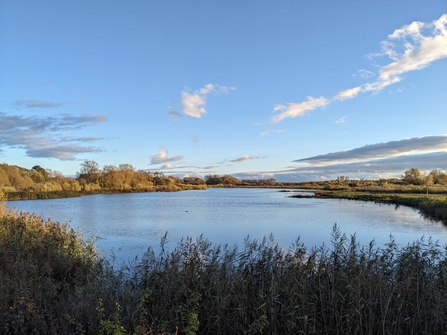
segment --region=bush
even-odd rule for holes
[[[0,219],[0,333],[4,334],[47,333],[59,333],[65,329],[67,333],[76,330],[68,325],[67,319],[74,320],[79,319],[76,311],[80,304],[75,297],[81,289],[96,279],[97,273],[97,258],[93,242],[85,242],[82,236],[77,234],[66,225],[45,221],[41,218],[30,214],[5,211]]]

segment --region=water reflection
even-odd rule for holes
[[[299,235],[303,243],[309,247],[330,244],[330,233],[335,222],[347,236],[355,234],[360,244],[368,244],[373,238],[379,246],[388,242],[391,233],[399,244],[406,244],[424,236],[439,239],[441,244],[447,244],[447,230],[442,224],[425,219],[416,211],[410,208],[391,205],[379,205],[375,203],[333,199],[309,199],[289,198],[286,193],[270,189],[210,189],[205,191],[190,191],[171,193],[155,193],[121,194],[86,196],[80,198],[9,202],[8,207],[33,212],[60,222],[68,222],[76,230],[81,230],[86,236],[95,236],[97,248],[103,251],[109,256],[113,250],[118,258],[122,260],[142,254],[149,246],[158,248],[161,237],[168,231],[169,248],[173,248],[178,239],[188,236],[196,237],[202,234],[214,243],[235,245],[242,245],[245,237],[259,239],[272,233],[276,242],[285,247],[291,246]]]

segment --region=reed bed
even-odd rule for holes
[[[447,330],[447,250],[430,239],[422,239],[405,246],[398,246],[392,238],[386,245],[378,247],[372,242],[367,246],[358,245],[355,236],[347,237],[334,225],[331,245],[308,249],[298,240],[288,249],[281,248],[271,236],[258,241],[246,239],[243,248],[226,245],[214,245],[203,237],[195,239],[185,238],[172,250],[166,249],[167,236],[161,240],[159,252],[149,248],[141,260],[137,259],[126,267],[114,268],[105,260],[97,258],[92,242],[87,242],[68,227],[29,214],[6,211],[0,218],[0,333],[5,334],[271,334],[445,334]]]

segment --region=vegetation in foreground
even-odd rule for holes
[[[105,261],[97,258],[93,244],[85,240],[66,225],[51,222],[31,214],[3,210],[0,220],[0,333],[7,334],[445,334],[447,330],[447,251],[432,241],[421,240],[406,246],[398,246],[392,240],[382,247],[358,245],[354,237],[348,239],[334,226],[331,246],[307,249],[298,241],[286,251],[269,238],[260,241],[246,240],[243,248],[213,245],[202,237],[197,240],[186,239],[179,242],[173,251],[166,250],[162,239],[159,254],[149,249],[141,260],[121,269],[114,269]]]

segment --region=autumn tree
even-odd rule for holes
[[[2,182],[2,186],[9,186],[13,187],[18,191],[26,190],[33,186],[34,183],[32,179],[29,175],[27,169],[21,167],[15,166],[11,166],[7,164],[0,164],[0,173],[5,175],[1,178]]]
[[[29,175],[35,184],[36,183],[40,183],[45,181],[48,180],[49,176],[48,172],[45,169],[38,165],[34,166],[33,166],[29,173]]]
[[[437,169],[433,170],[428,174],[431,176],[433,184],[443,185],[447,185],[447,174],[441,171],[442,170],[435,170]]]
[[[165,176],[163,172],[154,172],[153,175],[153,184],[157,186],[158,185],[164,185],[165,183]]]
[[[78,180],[83,179],[88,183],[92,183],[96,182],[101,174],[101,171],[97,162],[92,160],[86,160],[81,164],[81,168],[78,174]]]
[[[103,170],[101,176],[98,180],[98,182],[101,187],[106,189],[117,190],[121,189],[124,182],[124,176],[119,169],[119,168],[113,165],[107,165],[102,168],[104,169]]]
[[[431,175],[423,173],[419,169],[415,168],[411,168],[410,170],[404,172],[402,179],[405,183],[409,184],[418,185],[426,185],[431,183],[432,179]]]
[[[230,175],[224,175],[221,179],[221,183],[225,184],[226,185],[237,185],[241,184],[241,181],[238,179]]]
[[[200,185],[206,185],[206,183],[203,179],[196,177],[187,177],[183,178],[183,184]]]
[[[131,164],[127,164],[127,163],[125,164],[120,164],[118,167],[120,171],[127,173],[131,173],[135,172],[135,166],[134,168]]]

